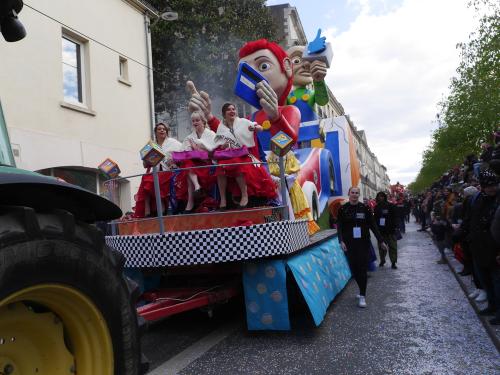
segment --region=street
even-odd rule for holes
[[[324,321],[319,327],[314,327],[300,305],[295,313],[291,332],[246,332],[243,308],[237,303],[219,307],[211,320],[206,313],[196,312],[173,318],[151,327],[143,340],[143,350],[151,361],[150,374],[364,374],[500,374],[500,356],[448,266],[436,264],[438,253],[427,233],[416,232],[417,226],[413,223],[408,226],[406,236],[399,243],[399,269],[379,268],[369,276],[367,296],[368,309],[361,309],[356,306],[357,288],[353,280],[330,306]]]

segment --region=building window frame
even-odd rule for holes
[[[127,85],[127,86],[131,86],[131,84],[129,78],[129,68],[128,59],[122,56],[119,56],[119,75],[117,80],[121,83]]]
[[[91,115],[95,115],[91,108],[90,81],[89,58],[89,41],[86,39],[69,30],[63,28],[61,35],[61,61],[63,69],[62,83],[63,85],[61,106],[65,108],[71,109]],[[65,84],[64,67],[67,66],[77,69],[77,85],[78,95],[76,99],[73,99],[65,95]],[[77,46],[76,51],[76,66],[73,66],[64,61],[64,42],[65,40]]]

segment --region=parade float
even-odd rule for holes
[[[106,237],[106,244],[125,255],[127,271],[141,286],[142,293],[137,311],[145,320],[154,321],[189,310],[202,308],[211,313],[213,306],[244,293],[248,330],[290,330],[289,288],[298,290],[306,304],[316,325],[320,324],[330,303],[345,286],[351,276],[347,261],[338,242],[335,230],[318,227],[315,222],[323,212],[333,211],[349,187],[358,183],[359,175],[352,137],[346,117],[322,120],[322,125],[312,108],[314,100],[323,105],[326,88],[323,80],[331,60],[331,46],[319,35],[299,56],[311,63],[316,95],[304,87],[312,82],[300,82],[289,97],[296,73],[286,52],[276,44],[263,40],[247,43],[240,50],[240,63],[234,93],[258,109],[250,119],[263,128],[258,142],[263,152],[261,164],[273,174],[281,199],[278,205],[258,205],[252,208],[219,210],[164,216],[160,204],[159,182],[162,172],[154,167],[151,174],[154,181],[158,216],[154,217],[110,222],[112,234]],[[202,111],[212,119],[208,93],[197,92],[192,84],[190,109]],[[143,159],[151,158],[150,166],[162,158],[155,157],[155,146],[150,144],[140,153]],[[119,177],[115,175],[107,183],[112,198],[117,181],[135,176]],[[294,207],[296,200],[290,199],[292,195],[303,197],[307,209]],[[177,168],[172,172],[174,178],[189,168]],[[118,167],[109,162],[104,167],[115,172]],[[305,106],[299,107],[294,95],[299,95]],[[218,168],[216,163],[195,168]],[[312,140],[317,147],[310,147]]]

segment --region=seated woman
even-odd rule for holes
[[[175,139],[169,137],[169,133],[170,129],[168,125],[160,122],[154,128],[156,142],[161,148],[166,157],[158,164],[159,172],[160,195],[161,199],[162,211],[166,212],[170,195],[170,184],[173,174],[170,170],[174,165],[172,159],[172,152],[182,150],[182,144]],[[139,218],[149,216],[156,211],[156,206],[153,175],[149,173],[152,167],[143,161],[144,168],[147,168],[147,174],[142,177],[138,192],[135,197],[136,203],[134,216]]]
[[[175,152],[173,155],[174,160],[179,164],[181,168],[186,168],[200,166],[207,166],[212,164],[207,151],[212,149],[213,147],[216,134],[207,127],[207,121],[202,111],[194,111],[191,115],[191,119],[193,130],[183,141],[183,146],[184,152]],[[190,213],[194,210],[195,197],[209,191],[215,183],[216,176],[210,174],[210,168],[196,168],[191,170],[182,172],[182,177],[186,178],[188,187],[188,198],[185,210],[185,213]]]
[[[225,103],[222,108],[223,122],[218,126],[215,141],[217,149],[214,153],[214,157],[222,167],[216,169],[217,181],[220,194],[220,209],[225,209],[227,206],[226,194],[227,190],[228,178],[233,178],[236,182],[237,186],[230,186],[230,190],[233,196],[240,196],[239,208],[243,208],[247,207],[249,200],[249,196],[271,199],[277,198],[276,186],[266,169],[261,164],[227,165],[226,164],[250,162],[259,162],[254,132],[263,130],[261,126],[244,118],[238,118],[235,105],[231,103]],[[219,157],[222,154],[226,154],[224,158]]]

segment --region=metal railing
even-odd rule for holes
[[[159,178],[159,174],[171,172],[172,173],[196,169],[209,168],[222,168],[227,166],[250,165],[264,165],[277,163],[279,167],[280,173],[279,177],[280,181],[280,189],[282,201],[281,205],[273,208],[282,210],[282,220],[288,220],[287,189],[284,166],[284,159],[281,155],[277,162],[245,162],[221,164],[213,164],[183,168],[173,168],[167,171],[159,171],[157,166],[152,168],[152,172],[143,174],[137,174],[126,176],[121,176],[105,181],[104,184],[109,193],[107,198],[117,204],[116,199],[117,194],[113,193],[115,189],[119,189],[119,181],[127,181],[132,178],[141,177],[148,175],[153,175],[154,193],[157,213],[156,220],[158,221],[160,233],[165,234],[165,228],[163,218],[167,216],[163,214]],[[139,218],[136,217],[131,220],[114,220],[110,223],[111,227],[112,235],[117,235],[116,225],[120,223],[140,222],[141,221],[151,220],[151,217]],[[248,209],[244,211],[253,211],[268,210],[270,207],[264,207],[260,208]],[[200,215],[213,214],[213,211],[205,213],[196,213],[196,215]],[[194,214],[177,214],[177,216],[185,215],[190,216]],[[226,211],[219,214],[225,214],[231,211]]]

